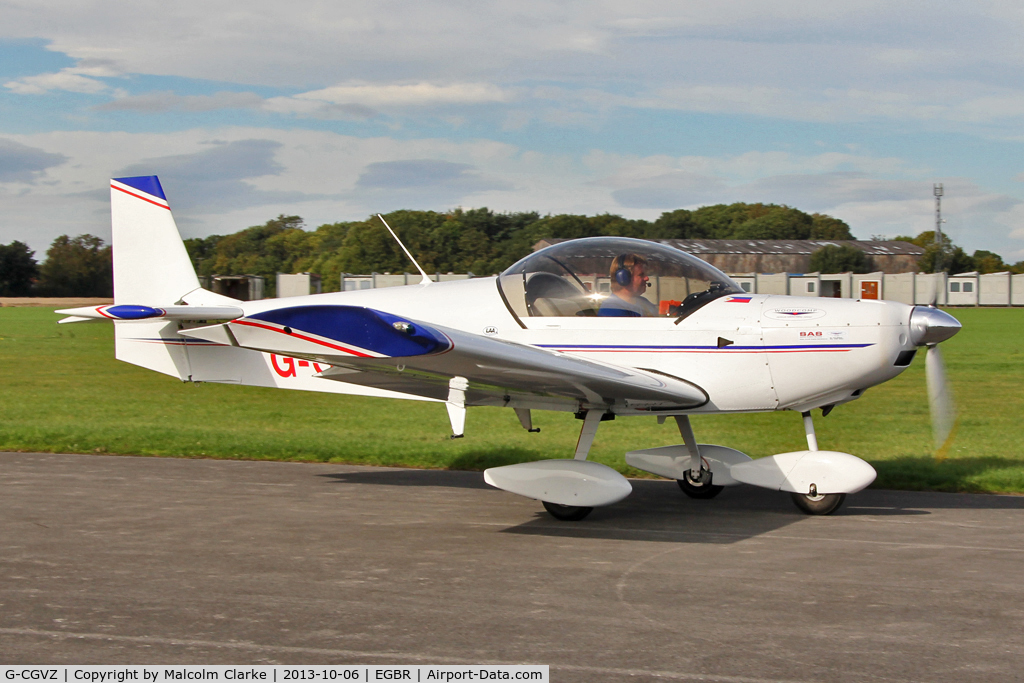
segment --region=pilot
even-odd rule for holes
[[[650,284],[647,272],[647,260],[635,253],[626,253],[614,258],[610,267],[611,295],[603,300],[597,315],[605,317],[637,317],[658,316],[658,310],[655,305],[642,296]]]

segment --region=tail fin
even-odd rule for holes
[[[203,293],[173,218],[162,188],[156,175],[111,179],[111,202],[114,290],[115,304],[157,307],[175,306],[187,296],[192,299]],[[185,339],[178,335],[178,322],[165,320],[143,321],[115,321],[115,350],[117,359],[186,380],[193,374]]]
[[[115,304],[134,304],[156,306],[177,304],[186,294],[201,287],[178,231],[157,175],[111,179],[111,198],[114,292]]]

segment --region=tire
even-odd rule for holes
[[[837,494],[821,494],[813,496],[806,494],[792,493],[791,496],[794,503],[797,507],[807,514],[812,515],[828,515],[837,511],[844,501],[846,494],[841,493]]]
[[[711,499],[718,495],[725,488],[716,484],[695,482],[691,477],[689,472],[686,472],[683,479],[678,479],[677,482],[680,488],[688,497],[696,499]]]
[[[542,503],[547,512],[560,521],[579,521],[585,518],[593,511],[593,507],[563,505],[542,501]]]

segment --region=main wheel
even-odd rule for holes
[[[723,490],[723,486],[710,484],[710,480],[706,483],[694,480],[688,470],[684,475],[684,479],[678,479],[677,483],[682,491],[689,497],[697,499],[709,499],[715,497]]]
[[[845,499],[845,494],[841,493],[835,494],[820,494],[814,495],[806,494],[792,493],[791,497],[796,506],[806,513],[812,515],[828,515],[834,513],[841,506]]]
[[[583,519],[592,512],[593,507],[576,506],[551,503],[546,501],[542,501],[544,508],[555,518],[561,521],[578,521]]]

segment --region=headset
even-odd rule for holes
[[[612,278],[615,283],[623,287],[627,287],[632,283],[633,277],[632,269],[637,265],[638,260],[634,254],[624,254],[615,258],[613,262],[613,267],[617,262],[619,267],[613,271]]]
[[[621,286],[626,287],[631,284],[633,276],[631,270],[624,267],[621,267],[614,272],[614,281]]]

